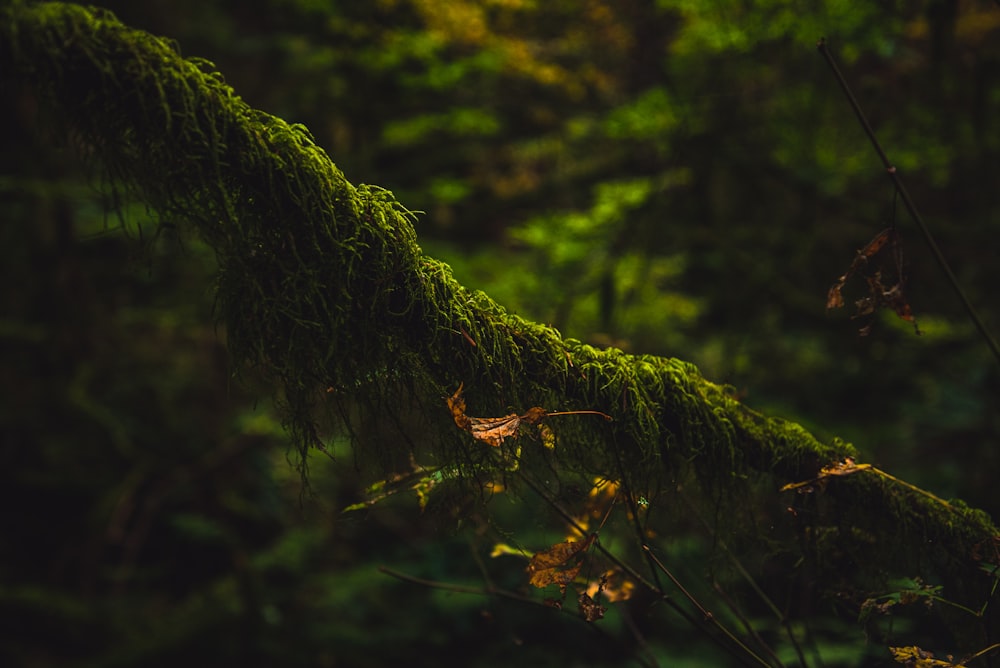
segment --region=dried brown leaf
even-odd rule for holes
[[[512,414],[497,418],[466,418],[471,422],[468,431],[477,439],[483,441],[494,447],[499,447],[506,438],[516,435],[522,420],[517,414]]]
[[[780,491],[797,490],[801,492],[809,492],[814,491],[817,487],[821,489],[825,487],[827,480],[832,477],[840,477],[849,475],[866,470],[871,469],[871,464],[857,464],[852,457],[847,457],[841,462],[837,462],[829,465],[822,468],[817,476],[811,479],[805,481],[787,484],[782,487]]]
[[[532,572],[529,581],[530,584],[538,588],[543,588],[552,584],[556,584],[563,588],[575,579],[582,567],[582,563],[569,567],[554,567]]]
[[[607,608],[597,603],[588,593],[584,592],[578,596],[578,608],[585,621],[589,622],[593,622],[603,618]]]
[[[588,548],[596,536],[592,534],[582,541],[566,541],[555,544],[549,548],[535,554],[529,563],[528,570],[533,571],[557,567],[561,565],[580,552]]]
[[[920,333],[910,307],[905,298],[903,287],[904,282],[902,267],[903,262],[900,236],[894,227],[890,227],[881,231],[857,253],[846,273],[839,277],[828,291],[826,309],[838,308],[844,306],[843,289],[848,280],[856,273],[862,274],[867,284],[868,294],[854,302],[856,309],[852,319],[872,315],[880,308],[889,308],[904,320],[913,323],[916,333]],[[870,261],[887,248],[891,250],[891,261],[881,260],[882,269],[877,268],[871,274],[864,272]],[[883,280],[882,268],[894,272],[897,280],[888,288]],[[870,332],[871,326],[870,322],[859,329],[860,335],[865,336]]]
[[[895,243],[897,236],[894,228],[890,227],[882,230],[858,252],[858,256],[855,260],[856,263],[869,259],[875,255],[889,242]]]
[[[842,293],[842,289],[847,281],[847,275],[845,274],[839,278],[837,282],[829,289],[826,307],[828,309],[843,307],[844,303]]]
[[[453,395],[447,399],[447,404],[455,422],[458,427],[467,431],[471,431],[471,420],[465,414],[466,404],[462,394],[464,383],[460,383],[459,387]]]
[[[447,397],[446,401],[454,421],[459,428],[470,433],[474,437],[494,447],[499,447],[506,438],[516,436],[522,423],[541,426],[541,421],[548,417],[578,414],[595,414],[610,420],[610,416],[600,412],[587,410],[549,413],[543,408],[538,406],[530,408],[522,416],[515,413],[500,417],[472,417],[465,415],[466,404],[462,394],[464,383],[460,383],[459,387],[451,397]],[[542,433],[544,444],[548,447],[554,446],[554,436],[549,429]]]
[[[860,471],[871,469],[871,464],[857,464],[853,458],[847,457],[841,462],[837,462],[821,469],[819,477],[836,476],[844,476],[856,473]]]
[[[541,588],[551,584],[557,584],[564,586],[573,580],[579,572],[581,565],[569,566],[567,562],[590,546],[596,538],[596,534],[592,534],[582,541],[569,541],[558,543],[547,549],[535,554],[530,561],[526,569],[530,576],[530,582],[533,586]]]

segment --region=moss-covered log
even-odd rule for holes
[[[126,27],[109,14],[72,5],[7,2],[0,17],[0,74],[5,87],[24,86],[39,96],[46,112],[110,183],[142,198],[164,219],[192,226],[218,252],[218,304],[235,361],[264,371],[278,386],[290,430],[301,452],[320,443],[316,426],[323,404],[351,402],[349,423],[410,405],[427,423],[422,455],[472,474],[505,463],[454,426],[443,399],[464,383],[474,415],[500,415],[538,405],[554,410],[591,409],[613,415],[613,421],[596,427],[585,416],[558,423],[560,467],[630,480],[644,491],[669,484],[679,469],[693,469],[698,480],[722,489],[734,481],[763,477],[775,485],[812,478],[824,464],[859,457],[854,447],[839,441],[823,444],[797,424],[756,414],[685,361],[597,349],[507,312],[485,294],[463,288],[444,264],[421,254],[409,212],[384,188],[352,185],[303,128],[251,108],[238,97],[209,62],[181,56],[175,43]],[[940,567],[976,570],[974,554],[991,544],[997,529],[985,514],[937,499],[869,469],[832,481],[813,523],[833,529],[840,548],[878,562],[884,544]]]

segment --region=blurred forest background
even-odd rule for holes
[[[693,361],[708,379],[730,384],[753,409],[799,421],[825,440],[837,435],[858,445],[866,461],[945,498],[957,497],[1000,518],[995,480],[1000,470],[1000,370],[908,216],[815,44],[824,36],[970,300],[996,337],[999,331],[997,234],[1000,225],[1000,5],[984,0],[902,2],[657,0],[239,0],[102,2],[131,26],[176,39],[184,55],[211,59],[249,105],[307,126],[352,182],[383,185],[420,216],[417,229],[424,252],[452,264],[456,277],[520,314],[590,343]],[[364,498],[363,464],[339,439],[311,462],[309,491],[286,455],[287,438],[272,407],[272,391],[228,366],[224,330],[213,317],[213,255],[179,225],[158,227],[150,211],[129,204],[117,215],[70,149],[51,139],[29,94],[4,91],[0,155],[3,424],[0,523],[0,664],[9,666],[254,665],[317,666],[458,665],[628,665],[634,653],[663,665],[723,665],[733,661],[674,614],[643,600],[592,625],[545,608],[399,581],[377,567],[471,588],[523,586],[524,560],[489,554],[496,541],[543,549],[566,533],[561,517],[520,500],[492,499],[488,523],[477,505],[420,507],[411,494],[345,515],[340,510]],[[881,313],[863,338],[849,308],[826,312],[826,292],[865,243],[894,220],[903,236],[907,295],[923,335],[891,313]],[[829,599],[796,628],[810,666],[889,662],[887,643],[947,646],[950,636],[918,614],[891,627],[858,624],[858,607]],[[714,537],[689,526],[668,547],[680,574],[710,608],[720,605],[705,554]],[[763,614],[748,621],[790,666],[804,658],[781,640],[778,620]]]

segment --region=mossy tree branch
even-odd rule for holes
[[[723,489],[734,481],[763,476],[780,483],[810,478],[825,464],[858,454],[844,442],[822,443],[797,424],[756,414],[684,361],[594,348],[507,312],[483,293],[467,290],[454,279],[447,265],[421,254],[409,213],[388,191],[374,186],[353,186],[304,128],[248,107],[207,61],[181,57],[175,43],[126,27],[109,14],[72,5],[8,2],[0,11],[0,77],[4,86],[26,86],[41,98],[47,111],[110,182],[139,196],[167,220],[185,221],[215,249],[219,261],[218,304],[235,361],[264,371],[280,388],[288,426],[302,455],[320,443],[317,428],[321,404],[338,401],[375,416],[407,401],[420,407],[430,436],[421,440],[437,460],[471,474],[502,466],[487,448],[453,427],[442,398],[464,381],[475,414],[496,415],[537,405],[553,410],[592,409],[611,414],[615,420],[596,429],[581,416],[559,424],[558,466],[597,475],[627,478],[637,492],[668,485],[679,470],[693,469],[699,481]],[[998,534],[988,516],[959,504],[947,504],[869,471],[834,481],[815,522],[837,527],[850,517],[851,529],[835,532],[851,551],[879,560],[872,535],[921,560],[976,570],[972,554]]]

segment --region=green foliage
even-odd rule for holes
[[[410,119],[402,120],[385,126],[383,140],[389,147],[413,145],[436,137],[480,135],[487,136],[497,134],[500,128],[497,119],[491,114],[482,110],[467,108],[456,108],[443,115],[425,115]]]

